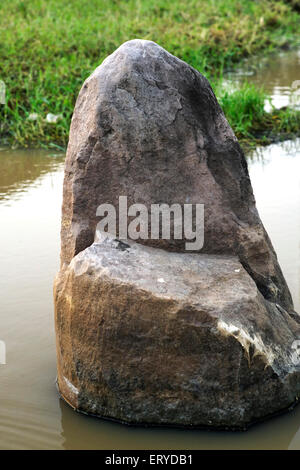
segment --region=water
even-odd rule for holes
[[[249,159],[250,174],[259,212],[266,228],[270,235],[277,254],[292,293],[296,311],[300,312],[300,139],[293,141],[289,141],[279,144],[274,144],[267,147],[258,149]]]
[[[250,59],[243,64],[242,68],[235,70],[227,75],[227,79],[226,83],[230,86],[239,86],[242,82],[246,81],[253,84],[258,87],[262,87],[271,98],[271,103],[266,102],[265,109],[270,112],[272,105],[278,108],[289,106],[300,108],[300,49],[286,52],[280,52],[264,58],[254,59]]]
[[[60,400],[55,387],[56,365],[53,317],[52,282],[59,263],[59,240],[61,196],[63,173],[63,156],[50,156],[42,152],[0,152],[0,197],[1,243],[0,264],[1,268],[0,289],[0,339],[5,341],[7,346],[7,364],[0,367],[0,449],[203,449],[300,449],[300,406],[290,413],[256,426],[245,433],[210,432],[185,430],[131,428],[78,414]],[[250,172],[260,214],[271,236],[293,295],[296,307],[300,310],[300,141],[267,147],[253,154],[249,160]]]

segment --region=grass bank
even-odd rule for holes
[[[230,124],[234,130],[237,137],[245,148],[258,145],[256,144],[265,145],[275,142],[293,138],[300,135],[300,111],[287,107],[279,109],[275,109],[271,112],[265,112],[265,103],[268,97],[262,89],[258,89],[253,85],[245,83],[241,88],[233,92],[229,92],[217,87],[217,94],[221,105]]]
[[[109,54],[126,40],[138,37],[155,41],[199,70],[215,83],[219,82],[225,68],[232,66],[248,56],[289,46],[295,42],[299,33],[299,16],[290,2],[263,0],[254,1],[244,0],[157,0],[85,0],[2,0],[0,4],[0,79],[6,83],[6,104],[0,106],[0,144],[42,147],[66,147],[70,120],[77,94],[83,81],[102,61]],[[266,116],[262,108],[262,92],[249,88],[230,94],[220,91],[220,98],[226,114],[238,136],[243,139],[259,138],[259,132],[277,133],[299,128],[299,118],[295,113],[288,111],[277,113],[275,117]],[[45,118],[48,113],[62,116],[56,123],[47,122]]]

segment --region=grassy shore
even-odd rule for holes
[[[230,93],[221,89],[219,91],[219,100],[227,118],[241,144],[246,148],[258,145],[267,145],[274,142],[290,139],[296,136],[300,136],[300,112],[291,108],[286,107],[279,109],[275,109],[271,112],[265,112],[265,103],[268,97],[262,89],[258,89],[253,85],[245,83],[241,88]]]
[[[0,105],[0,144],[42,147],[66,147],[70,120],[77,94],[85,78],[101,63],[103,59],[125,41],[136,37],[154,40],[171,52],[189,63],[208,77],[214,84],[219,83],[225,69],[233,66],[247,56],[268,52],[293,45],[299,38],[299,16],[290,2],[262,0],[257,1],[241,0],[160,0],[156,1],[146,0],[30,0],[2,0],[0,4],[0,79],[6,83],[6,105]],[[287,109],[268,116],[263,109],[264,93],[247,85],[231,94],[222,90],[218,84],[217,92],[225,112],[239,138],[249,141],[270,139],[271,135],[295,133],[299,131],[299,114]],[[56,123],[49,123],[44,119],[48,113],[62,116]],[[38,115],[35,121],[27,118],[34,114]]]

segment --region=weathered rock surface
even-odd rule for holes
[[[171,253],[131,242],[127,245],[108,240],[93,245],[74,257],[69,266],[57,278],[55,299],[57,311],[56,326],[58,334],[58,372],[59,388],[64,398],[75,407],[82,411],[131,423],[185,425],[242,428],[257,420],[290,406],[297,398],[300,388],[300,369],[292,342],[300,336],[300,326],[284,311],[263,298],[254,282],[235,257],[226,256]]]
[[[292,299],[278,263],[273,247],[257,213],[245,157],[206,79],[199,73],[152,42],[136,40],[124,44],[99,67],[84,84],[78,98],[73,116],[66,162],[63,200],[61,268],[55,283],[55,300],[59,391],[72,406],[81,411],[130,423],[242,428],[258,420],[289,407],[297,401],[300,391],[300,368],[296,341],[300,336],[299,316],[293,311]],[[107,238],[93,240],[97,223],[96,210],[100,204],[109,203],[118,208],[118,196],[128,196],[128,204],[141,203],[148,207],[156,203],[205,204],[205,245],[200,253],[185,253],[185,240],[145,240],[141,243],[112,241]]]
[[[200,253],[237,254],[243,265],[253,278],[263,295],[270,300],[276,301],[286,309],[292,309],[292,300],[272,246],[258,215],[244,155],[225,117],[207,80],[200,73],[153,42],[141,40],[133,40],[124,44],[103,62],[85,82],[79,94],[73,116],[66,162],[64,190],[62,233],[62,263],[69,263],[74,255],[93,243],[96,224],[100,219],[96,215],[96,208],[103,203],[110,203],[117,207],[119,195],[128,196],[128,204],[141,203],[149,207],[156,203],[205,204],[205,244]],[[184,251],[185,240],[147,240],[148,244],[174,251]]]

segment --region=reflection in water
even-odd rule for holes
[[[300,139],[293,141],[288,141],[281,144],[275,144],[265,148],[258,149],[251,157],[249,168],[251,178],[259,212],[266,228],[270,235],[284,273],[292,293],[296,310],[300,313]]]
[[[0,264],[2,274],[0,278],[0,339],[5,341],[7,350],[7,364],[0,367],[0,448],[60,448],[60,436],[59,407],[54,384],[54,379],[56,374],[52,290],[53,278],[58,266],[59,251],[60,212],[63,170],[63,158],[46,157],[44,152],[38,153],[0,152],[1,173],[11,174],[5,197],[0,200],[0,219],[1,223],[0,240]],[[1,192],[4,193],[5,182],[1,180]],[[14,179],[12,167],[16,169]]]
[[[266,92],[271,96],[273,105],[278,108],[290,105],[300,107],[300,87],[293,89],[292,84],[300,79],[300,50],[284,52],[264,58],[260,58],[258,63],[257,59],[248,61],[244,64],[242,69],[239,69],[227,75],[230,83],[240,84],[245,81],[255,84],[258,87],[263,87]],[[271,107],[269,103],[266,103],[266,110],[269,111]]]
[[[300,406],[292,412],[255,426],[246,433],[209,432],[205,431],[129,427],[76,413],[59,398],[54,384],[56,373],[55,343],[53,321],[52,282],[59,263],[59,245],[60,215],[63,169],[62,158],[54,159],[43,154],[26,154],[27,161],[21,160],[25,154],[6,154],[4,159],[0,152],[1,178],[4,171],[9,176],[8,180],[1,179],[0,187],[3,196],[0,200],[1,240],[0,264],[3,274],[0,278],[0,339],[5,341],[7,346],[7,365],[0,367],[0,449],[219,449],[300,449]],[[300,305],[300,155],[298,142],[274,145],[257,152],[249,160],[249,168],[260,214],[272,238],[298,310]],[[14,158],[17,171],[13,172]]]
[[[62,154],[57,154],[49,155],[49,152],[44,151],[24,150],[14,151],[12,156],[10,150],[0,151],[0,200],[4,199],[9,200],[12,194],[16,195],[21,192],[34,183],[36,184],[39,177],[44,174],[56,169],[61,163],[63,158]]]

